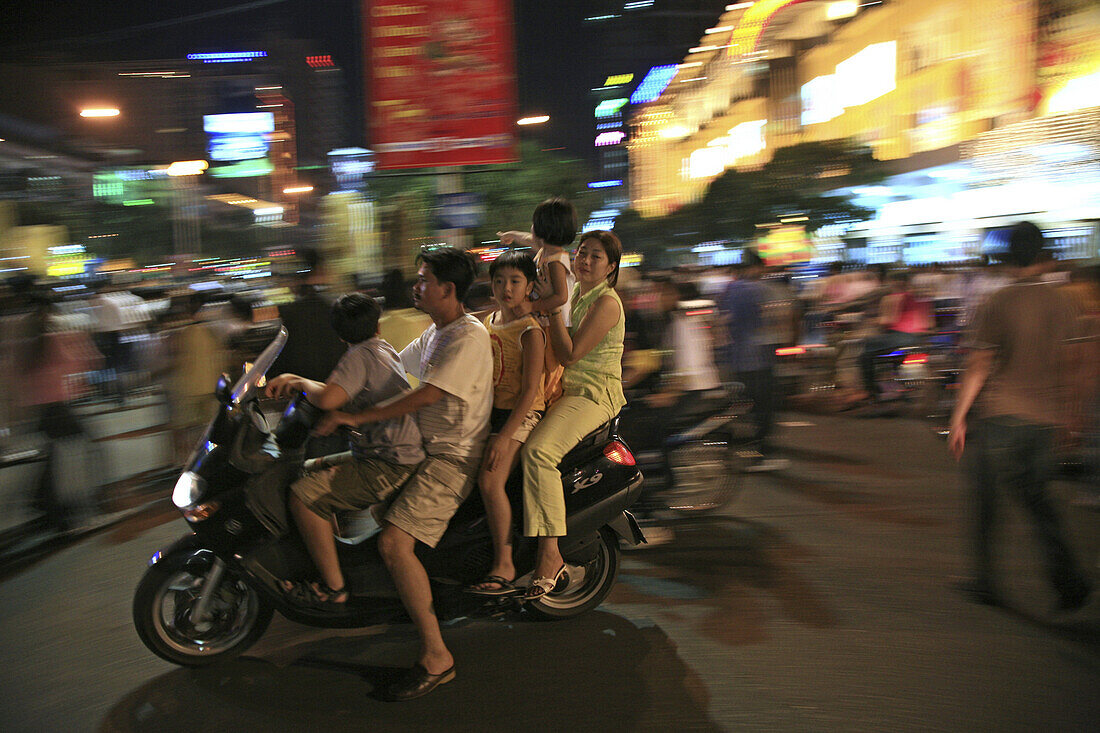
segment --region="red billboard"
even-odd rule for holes
[[[511,7],[507,0],[364,0],[363,13],[365,48],[368,139],[381,169],[393,169],[514,162],[515,85]]]

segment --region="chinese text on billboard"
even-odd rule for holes
[[[515,158],[513,145],[514,103],[513,37],[510,4],[504,0],[364,0],[364,15],[368,76],[367,85],[369,137],[381,169],[388,169],[513,162]]]

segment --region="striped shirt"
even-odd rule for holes
[[[439,329],[433,324],[400,352],[401,360],[406,370],[420,381],[437,387],[445,393],[440,400],[419,410],[417,419],[427,455],[472,456],[481,452],[489,432],[489,420],[493,403],[493,361],[489,335],[484,326],[473,316],[465,315]]]

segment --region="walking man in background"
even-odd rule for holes
[[[1009,239],[1008,263],[1017,269],[1017,281],[993,293],[979,308],[969,337],[970,353],[950,426],[949,448],[956,459],[963,458],[977,508],[974,526],[975,576],[962,588],[974,601],[988,605],[1004,605],[993,571],[992,538],[999,492],[1014,492],[1028,511],[1041,538],[1049,577],[1058,595],[1056,610],[1071,611],[1084,605],[1090,593],[1090,583],[1075,562],[1059,516],[1045,488],[1054,462],[1053,441],[1057,429],[1072,420],[1074,400],[1081,391],[1078,376],[1080,344],[1074,342],[1081,323],[1072,302],[1053,285],[1039,279],[1052,263],[1039,229],[1028,221],[1015,225]],[[975,420],[968,416],[974,406]]]
[[[750,472],[779,470],[789,465],[788,461],[773,457],[769,440],[773,429],[776,403],[774,376],[775,348],[773,336],[768,329],[765,314],[771,300],[771,293],[759,279],[765,269],[764,261],[754,250],[745,249],[741,263],[736,266],[735,275],[720,298],[719,304],[727,325],[728,342],[724,350],[725,356],[723,366],[727,372],[725,379],[741,382],[753,404],[749,414],[754,426],[752,455],[745,470]]]
[[[291,373],[313,382],[325,382],[347,350],[347,346],[332,327],[330,315],[335,301],[324,291],[327,277],[320,254],[315,248],[302,247],[298,253],[302,269],[298,270],[294,301],[279,306],[279,318],[288,331],[287,342],[269,371],[272,375]],[[325,436],[312,436],[306,446],[306,457],[310,459],[344,451],[344,435]]]

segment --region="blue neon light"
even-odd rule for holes
[[[676,74],[678,68],[676,64],[665,65],[652,67],[643,79],[630,98],[631,104],[638,104],[652,101],[658,98]]]
[[[198,60],[204,63],[223,63],[244,62],[259,58],[267,57],[266,51],[245,51],[243,52],[194,53],[186,55],[187,60]]]
[[[590,182],[587,187],[595,189],[621,186],[624,182],[621,180],[606,180],[602,181]]]

